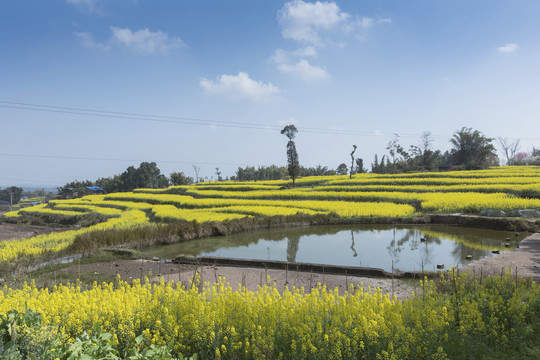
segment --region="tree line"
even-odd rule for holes
[[[408,150],[401,146],[398,134],[394,135],[386,147],[387,153],[379,157],[376,153],[371,168],[371,173],[398,173],[428,171],[461,170],[477,170],[499,165],[499,159],[496,153],[496,149],[493,143],[495,139],[486,137],[482,132],[468,127],[463,127],[454,133],[450,141],[452,148],[444,152],[432,148],[433,138],[430,132],[424,132],[421,136],[419,145],[411,145]],[[519,140],[512,141],[507,138],[497,138],[499,148],[506,157],[506,165],[540,165],[540,150],[533,147],[532,153],[519,152]],[[280,132],[288,137],[287,152],[288,173],[294,184],[295,177],[302,176],[294,140],[297,130],[294,125],[288,125]],[[362,158],[354,158],[358,146],[354,145],[350,154],[351,160],[350,169],[344,161],[336,168],[335,173],[341,175],[360,173],[368,171],[364,167]]]
[[[450,142],[452,149],[443,152],[432,147],[434,140],[430,132],[425,132],[421,135],[418,145],[410,145],[408,149],[403,147],[397,134],[393,136],[386,146],[387,154],[375,155],[371,167],[371,173],[399,173],[425,171],[466,170],[484,169],[499,164],[493,138],[486,137],[482,132],[466,127],[454,132]],[[350,168],[345,161],[338,165],[336,169],[331,169],[326,166],[306,167],[300,165],[299,157],[294,140],[299,130],[293,125],[287,125],[280,132],[288,138],[286,148],[287,166],[253,166],[239,167],[231,178],[222,178],[220,168],[215,168],[216,180],[221,181],[225,180],[246,181],[279,180],[289,177],[294,184],[298,177],[314,176],[345,175],[368,172],[364,165],[364,159],[354,156],[358,147],[354,144],[350,155]],[[174,172],[168,177],[161,173],[155,162],[142,162],[138,167],[130,166],[121,174],[92,181],[73,181],[58,188],[58,193],[75,192],[83,195],[87,186],[99,186],[106,192],[128,192],[138,188],[164,188],[171,185],[187,185],[209,179],[199,177],[200,166],[194,165],[195,179],[180,172]],[[510,141],[506,138],[498,138],[497,143],[508,165],[540,165],[540,149],[534,148],[531,153],[519,152],[519,140]],[[6,196],[0,191],[0,199]]]
[[[108,193],[115,192],[127,192],[132,191],[137,188],[164,188],[173,185],[187,185],[194,182],[193,178],[185,175],[183,172],[172,172],[169,177],[161,173],[155,162],[142,162],[139,167],[129,166],[123,173],[110,177],[100,178],[94,181],[87,180],[83,181],[76,180],[68,183],[63,186],[58,188],[58,195],[76,193],[80,196],[85,193],[85,188],[93,186],[98,186]]]
[[[289,167],[283,166],[269,165],[271,166],[263,166],[255,167],[253,166],[239,167],[235,173],[235,175],[230,177],[230,180],[241,181],[251,181],[274,180],[279,180],[287,178],[289,175]],[[297,177],[314,176],[320,176],[335,175],[337,174],[336,170],[330,169],[326,166],[318,165],[315,167],[305,167],[300,165],[297,171]]]
[[[432,149],[433,138],[430,132],[424,132],[421,137],[419,146],[411,145],[408,151],[399,144],[399,136],[395,135],[387,145],[388,155],[383,155],[380,162],[376,154],[372,167],[372,173],[400,173],[422,171],[467,170],[478,170],[500,165],[500,160],[496,153],[495,139],[486,137],[482,132],[464,126],[461,130],[455,132],[450,140],[451,149],[444,152]],[[499,136],[496,140],[496,145],[505,158],[501,161],[508,165],[540,165],[540,150],[534,147],[530,153],[524,152],[519,152],[520,146],[520,139],[510,140]]]

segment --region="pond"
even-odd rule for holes
[[[391,272],[393,261],[394,269],[404,271],[436,270],[438,264],[444,264],[446,269],[453,265],[462,266],[487,256],[497,256],[491,252],[495,250],[505,251],[516,247],[519,241],[527,237],[526,233],[515,234],[509,231],[499,231],[460,227],[448,225],[406,225],[402,226],[390,225],[330,225],[258,230],[228,236],[214,237],[194,240],[176,244],[149,248],[142,250],[145,254],[166,259],[173,259],[178,256],[183,255],[199,257],[204,256],[231,258],[281,261],[378,268]]]

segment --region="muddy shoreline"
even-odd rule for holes
[[[419,282],[415,279],[404,279],[370,276],[360,276],[348,274],[333,274],[316,271],[296,271],[293,264],[286,269],[272,269],[257,267],[229,266],[213,264],[177,264],[145,259],[116,259],[110,261],[86,264],[73,263],[54,272],[54,283],[66,282],[62,279],[70,279],[69,275],[82,276],[91,281],[110,281],[118,275],[124,280],[130,282],[136,279],[148,279],[155,282],[162,280],[167,281],[180,282],[185,286],[190,286],[194,276],[199,278],[202,283],[212,284],[223,279],[235,290],[241,285],[250,290],[255,290],[263,284],[275,286],[280,292],[287,288],[303,288],[306,293],[319,284],[324,285],[329,289],[337,289],[341,295],[351,286],[360,286],[371,291],[380,288],[384,294],[394,295],[399,299],[405,298],[418,288]],[[521,242],[519,248],[505,252],[495,257],[488,257],[474,262],[460,269],[485,276],[501,273],[505,269],[511,268],[513,273],[526,278],[530,277],[535,281],[540,281],[540,233],[533,233]],[[66,230],[61,228],[53,228],[7,224],[0,224],[0,230],[3,240],[32,236],[38,233]],[[458,223],[463,226],[478,224],[478,217],[446,215],[437,219],[442,223]],[[529,221],[520,219],[520,224],[525,224]],[[507,227],[508,221],[498,223]],[[494,224],[489,219],[487,223]]]
[[[492,257],[487,257],[472,263],[462,268],[461,270],[473,272],[477,274],[481,272],[484,275],[491,275],[498,274],[511,268],[512,273],[525,278],[531,277],[535,282],[540,282],[540,233],[533,233],[519,243],[519,248],[504,252],[498,256]]]
[[[252,291],[263,285],[275,286],[278,291],[283,291],[287,286],[290,290],[294,288],[303,288],[305,293],[310,293],[310,289],[320,284],[332,290],[337,289],[341,295],[351,286],[364,288],[365,291],[376,291],[380,288],[383,293],[401,299],[409,297],[413,291],[419,290],[419,279],[421,274],[415,279],[407,279],[372,277],[302,271],[295,270],[294,264],[285,270],[235,266],[192,264],[178,264],[145,259],[121,260],[104,263],[78,265],[74,264],[58,273],[59,278],[62,272],[80,272],[93,274],[98,282],[118,275],[121,279],[130,282],[136,279],[147,279],[153,282],[164,281],[181,282],[185,287],[190,287],[194,277],[210,286],[223,279],[235,290],[241,285]],[[505,252],[495,257],[488,257],[474,262],[460,269],[460,271],[468,271],[479,276],[486,276],[498,274],[511,268],[512,273],[526,278],[531,277],[535,282],[540,282],[540,233],[534,233],[521,242],[519,248]]]

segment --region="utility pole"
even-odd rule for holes
[[[13,194],[14,193],[10,192],[10,211],[13,211]]]

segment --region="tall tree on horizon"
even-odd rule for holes
[[[299,174],[300,168],[298,154],[295,145],[294,139],[297,132],[298,132],[297,128],[293,125],[287,125],[281,130],[281,134],[285,134],[289,140],[287,144],[287,160],[289,176],[290,176],[293,182],[293,188],[295,185],[295,180]]]
[[[350,174],[350,178],[352,178],[352,176],[354,173],[354,165],[355,159],[354,154],[357,148],[357,146],[355,145],[353,145],[353,149],[350,155],[351,157],[351,163]]]

